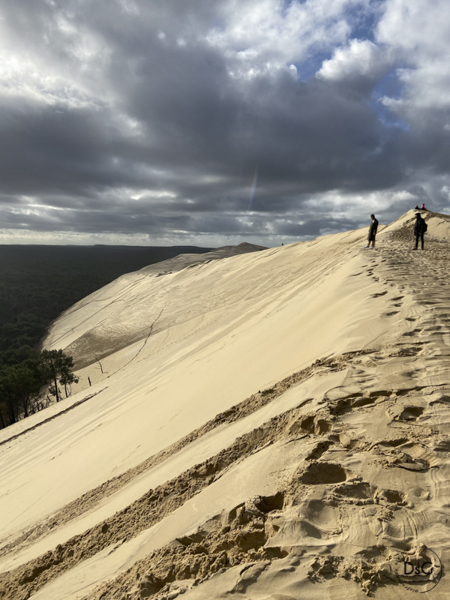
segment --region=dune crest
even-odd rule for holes
[[[293,600],[321,598],[417,598],[417,593],[428,592],[437,600],[449,597],[445,571],[450,565],[448,489],[450,470],[450,291],[450,216],[427,212],[426,251],[412,251],[413,210],[379,231],[376,250],[364,250],[367,228],[273,249],[243,248],[186,265],[186,257],[174,263],[127,274],[72,307],[55,322],[45,343],[48,348],[62,348],[75,357],[80,382],[71,398],[0,432],[0,454],[4,467],[0,472],[0,599],[5,600],[141,599],[171,600],[181,595],[188,600],[235,597],[247,600]]]

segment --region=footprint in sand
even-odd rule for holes
[[[334,463],[320,462],[313,462],[304,469],[299,478],[299,482],[308,485],[315,485],[337,483],[346,481],[347,475],[344,469],[339,465]]]
[[[334,495],[344,498],[355,501],[372,499],[377,489],[376,486],[372,485],[367,482],[363,481],[353,481],[355,482],[350,482],[337,487],[333,491]]]
[[[400,506],[402,506],[406,504],[405,496],[400,492],[396,490],[388,489],[379,489],[375,495],[376,501],[389,504],[394,504]]]
[[[412,331],[403,333],[403,337],[404,336],[408,337],[413,336],[421,332],[422,330],[421,328],[417,328]]]
[[[423,414],[424,410],[424,408],[415,406],[407,406],[398,417],[401,420],[416,420]]]
[[[403,437],[399,438],[397,438],[389,440],[384,440],[375,444],[374,444],[373,448],[379,447],[383,449],[384,448],[395,448],[400,446],[410,441],[408,440],[410,439]]]
[[[372,294],[373,299],[374,298],[386,295],[389,292],[385,291],[384,292],[376,293],[377,294]]]
[[[425,410],[423,407],[406,404],[402,406],[394,405],[388,408],[387,411],[388,416],[394,421],[415,421],[422,416]]]

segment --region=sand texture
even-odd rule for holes
[[[70,398],[0,432],[0,600],[170,600],[182,596],[187,600],[280,600],[449,598],[450,551],[450,216],[427,213],[426,251],[413,250],[414,210],[379,231],[376,250],[365,250],[367,228],[273,249],[242,247],[193,263],[187,258],[125,275],[72,307],[53,324],[45,344],[49,348],[63,348],[74,356],[80,381]]]

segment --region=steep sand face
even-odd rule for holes
[[[145,340],[148,336],[177,323],[191,319],[198,312],[201,316],[205,311],[205,307],[196,297],[191,277],[181,278],[182,289],[190,288],[189,305],[175,293],[178,286],[179,277],[167,277],[188,269],[197,269],[214,261],[260,251],[266,248],[246,243],[235,246],[228,246],[203,254],[185,254],[144,268],[137,272],[125,275],[79,302],[66,312],[52,328],[46,340],[46,346],[63,346],[75,358],[78,368],[88,365],[130,345],[136,340]],[[164,277],[163,282],[159,278]]]
[[[450,562],[448,491],[450,471],[449,291],[450,253],[450,216],[427,213],[426,252],[412,250],[413,210],[379,232],[377,250],[364,250],[367,230],[323,237],[313,241],[212,262],[162,276],[140,272],[125,276],[72,308],[53,327],[46,344],[72,351],[81,367],[78,391],[72,398],[1,433],[0,512],[2,539],[0,547],[0,598],[72,599],[175,598],[181,593],[191,600],[229,597],[275,600],[314,598],[416,598],[418,592],[427,592],[424,597],[447,598],[450,590],[445,574]]]

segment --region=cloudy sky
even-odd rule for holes
[[[372,212],[387,223],[419,202],[438,212],[450,212],[450,1],[439,0],[0,0],[0,243],[96,243],[160,245],[187,244],[214,246],[245,241],[272,246],[367,225]]]

